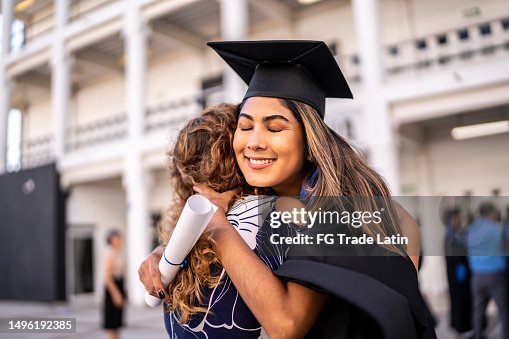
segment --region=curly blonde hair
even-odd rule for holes
[[[232,145],[234,132],[236,127],[236,106],[227,104],[221,104],[204,110],[200,116],[189,121],[179,133],[174,147],[168,154],[170,162],[169,168],[170,176],[174,193],[171,205],[164,213],[158,227],[159,242],[163,245],[167,244],[175,227],[187,199],[194,194],[193,185],[198,184],[203,184],[218,192],[223,192],[238,187],[243,187],[244,194],[253,190],[245,182],[236,161]],[[213,274],[211,268],[215,266],[220,267],[220,263],[212,247],[212,241],[208,234],[204,233],[188,255],[188,269],[180,270],[176,277],[170,284],[168,288],[171,297],[167,310],[177,312],[181,323],[186,323],[193,314],[201,312],[206,312],[206,308],[201,307],[203,298],[202,293],[202,287],[214,287],[219,283],[220,277]]]

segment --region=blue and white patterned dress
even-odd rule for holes
[[[207,308],[207,312],[193,315],[187,323],[183,325],[179,324],[178,315],[174,312],[170,313],[164,312],[165,327],[171,339],[195,338],[269,338],[261,326],[240,296],[225,270],[221,267],[215,267],[214,273],[221,276],[221,283],[213,288],[204,288],[203,293],[204,298],[203,306]],[[238,202],[228,211],[227,218],[250,247],[271,270],[278,268],[285,260],[288,247],[284,245],[274,245],[267,241],[272,233],[276,232],[281,235],[288,236],[295,234],[295,230],[288,225],[284,225],[275,231],[268,224],[268,216],[274,209],[276,197],[260,196],[248,196]]]

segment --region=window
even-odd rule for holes
[[[509,18],[504,18],[506,19],[502,19],[501,22],[502,28],[505,30],[509,30]]]
[[[416,48],[420,50],[425,50],[427,48],[427,44],[426,40],[422,39],[418,39],[420,40],[417,40],[416,44]]]
[[[338,44],[335,42],[330,42],[327,44],[331,52],[334,56],[338,55]]]
[[[210,77],[202,80],[202,104],[203,108],[213,105],[218,104],[222,102],[223,80],[222,73],[221,75]]]
[[[14,53],[20,51],[24,47],[25,39],[25,24],[20,20],[14,20],[11,27],[11,34],[10,49],[11,53]]]
[[[444,34],[440,34],[442,35],[437,36],[437,41],[439,45],[443,45],[447,44],[447,36]]]
[[[479,25],[479,31],[482,36],[487,36],[491,35],[492,31],[491,30],[491,26],[488,24],[481,24],[483,25]]]
[[[8,115],[7,128],[7,157],[6,168],[8,172],[18,172],[21,168],[21,160],[22,138],[22,112],[16,109],[11,109]]]
[[[469,33],[467,29],[463,29],[458,31],[458,38],[463,41],[468,40],[469,38]]]

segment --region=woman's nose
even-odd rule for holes
[[[251,134],[248,140],[247,147],[248,149],[253,151],[258,150],[262,150],[267,148],[266,142],[262,134],[263,133],[257,132],[259,131],[254,130]]]

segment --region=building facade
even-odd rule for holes
[[[246,87],[206,45],[206,41],[253,39],[312,39],[325,41],[334,53],[352,88],[355,100],[331,100],[327,102],[326,122],[365,152],[372,163],[385,177],[395,193],[407,196],[474,195],[509,195],[509,133],[460,138],[451,134],[453,128],[491,123],[509,121],[509,6],[505,0],[466,1],[462,0],[323,0],[319,1],[291,0],[1,0],[2,44],[0,68],[0,171],[16,171],[55,162],[61,176],[61,185],[68,193],[66,210],[67,288],[70,298],[90,293],[98,299],[102,292],[101,258],[105,250],[104,236],[111,227],[121,228],[126,238],[129,295],[133,303],[143,303],[143,289],[138,280],[137,268],[154,244],[154,226],[159,215],[170,203],[171,189],[166,172],[166,154],[180,126],[207,105],[220,102],[239,102]],[[421,272],[421,287],[425,293],[443,293],[447,289],[441,258],[427,257]],[[420,204],[410,204],[408,208],[429,232],[423,235],[423,251],[429,251],[443,232],[439,221],[423,212]]]

